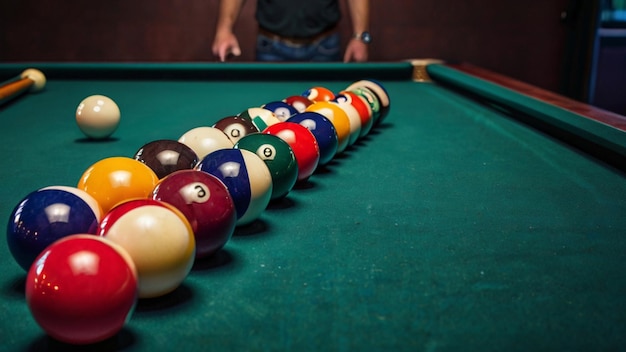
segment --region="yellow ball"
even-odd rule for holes
[[[347,102],[332,102],[330,103],[335,104],[341,108],[345,112],[348,117],[350,121],[350,134],[348,146],[353,145],[357,140],[361,132],[361,118],[358,112],[355,107],[351,104]]]
[[[91,195],[100,205],[105,214],[117,204],[135,198],[149,198],[158,181],[158,178],[154,171],[141,162],[131,158],[125,157],[110,157],[101,160],[92,165],[84,172],[79,181],[77,187]]]
[[[331,121],[334,126],[337,133],[338,141],[338,145],[337,154],[343,152],[347,147],[349,145],[351,133],[351,128],[350,119],[344,110],[337,104],[330,102],[314,102],[304,110],[318,113],[324,116]]]

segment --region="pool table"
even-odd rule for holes
[[[271,203],[254,223],[237,228],[226,246],[213,257],[197,261],[182,285],[167,296],[139,301],[124,329],[114,337],[88,348],[103,351],[455,351],[626,350],[626,118],[470,65],[417,60],[400,62],[351,64],[169,63],[11,63],[0,64],[0,80],[7,80],[29,67],[39,67],[49,78],[44,91],[22,95],[0,106],[1,129],[0,216],[6,223],[12,210],[27,193],[48,185],[77,185],[80,176],[92,163],[109,156],[132,156],[144,144],[155,139],[177,139],[190,128],[213,125],[220,118],[321,85],[337,92],[360,78],[378,79],[387,88],[392,104],[387,118],[280,201]],[[0,244],[0,350],[67,350],[71,348],[47,336],[32,319],[24,298],[25,272],[14,261],[3,239]],[[91,94],[104,94],[117,101],[123,115],[118,129],[109,140],[93,141],[82,136],[73,116],[79,101]]]

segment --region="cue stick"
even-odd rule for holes
[[[34,83],[33,79],[27,78],[22,78],[18,80],[11,82],[0,87],[0,103],[3,103],[12,99],[22,94],[28,90]]]
[[[14,79],[4,83],[0,88],[0,105],[30,90],[35,91],[41,90],[45,84],[45,77],[39,70],[29,69],[24,71],[21,75]]]
[[[21,79],[21,76],[19,75],[4,81],[0,83],[0,87],[2,87],[9,84],[10,83],[14,82]]]

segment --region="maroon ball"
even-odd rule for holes
[[[175,140],[155,140],[144,145],[134,154],[134,159],[142,162],[152,169],[160,179],[176,171],[181,170],[193,169],[199,161],[198,157],[194,151],[186,145]]]
[[[222,130],[229,138],[233,143],[237,143],[240,139],[247,135],[260,132],[254,123],[250,120],[243,117],[237,116],[227,116],[217,121],[212,127]]]
[[[307,107],[312,104],[313,104],[313,101],[303,96],[299,95],[293,95],[283,99],[284,102],[290,105],[296,109],[297,111],[301,113],[305,111],[306,107]]]
[[[210,256],[218,251],[226,244],[233,234],[237,220],[234,202],[225,184],[215,176],[199,170],[180,170],[169,175],[158,183],[153,192],[153,199],[169,203],[181,211],[190,223],[196,239],[196,258],[202,258]]]

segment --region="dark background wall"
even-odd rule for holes
[[[440,0],[371,0],[371,31],[374,38],[370,54],[371,61],[394,61],[415,58],[437,58],[449,61],[465,61],[553,91],[559,91],[564,72],[569,27],[562,17],[570,2],[566,0],[534,0],[518,1],[484,0],[444,1]],[[218,0],[111,0],[104,2],[77,0],[21,0],[0,2],[0,62],[49,61],[117,61],[121,62],[144,61],[170,62],[193,61],[215,61],[210,50],[213,37],[218,4]],[[252,61],[254,37],[256,30],[253,14],[257,2],[248,0],[236,29],[245,54],[238,61]],[[340,30],[347,36],[351,33],[347,14]]]

